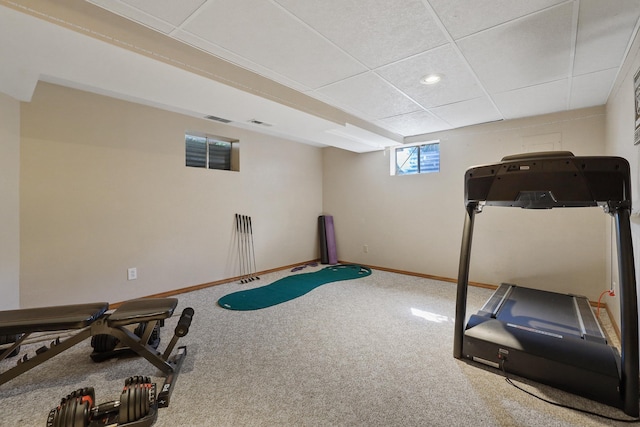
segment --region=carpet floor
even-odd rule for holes
[[[186,307],[194,307],[195,313],[190,331],[178,344],[187,346],[188,353],[175,386],[170,407],[160,409],[156,426],[553,426],[597,426],[617,423],[544,403],[510,386],[497,371],[452,358],[452,347],[456,289],[454,284],[375,270],[367,277],[324,285],[299,298],[268,308],[252,311],[232,311],[221,308],[215,303],[224,295],[252,287],[262,286],[293,273],[287,270],[268,274],[249,284],[230,283],[180,295],[177,315]],[[144,359],[134,358],[95,363],[90,360],[90,339],[0,387],[0,426],[44,426],[49,409],[55,407],[63,396],[76,389],[91,386],[95,388],[98,403],[117,399],[126,378],[133,375],[149,375],[161,385],[160,373]],[[621,411],[523,379],[513,379],[524,388],[552,400],[620,418],[626,417]],[[468,314],[478,310],[492,292],[486,289],[469,288]],[[178,319],[174,315],[162,330],[161,350],[167,344]],[[22,348],[32,354],[41,344],[34,343]],[[0,363],[0,369],[5,369],[16,360],[12,359]],[[322,267],[305,268],[302,274]]]

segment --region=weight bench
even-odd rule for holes
[[[16,335],[15,342],[5,349],[0,351],[0,362],[10,356],[32,333],[77,330],[78,332],[63,340],[57,338],[48,346],[41,347],[36,351],[36,355],[30,358],[26,355],[14,366],[0,373],[0,386],[90,337],[105,336],[115,337],[120,344],[136,354],[143,357],[166,375],[165,383],[158,396],[159,407],[168,406],[173,383],[186,354],[186,346],[179,347],[176,355],[170,358],[179,338],[187,335],[194,311],[191,307],[184,310],[174,331],[174,336],[162,354],[147,343],[157,324],[172,315],[178,302],[176,298],[149,298],[126,301],[113,312],[109,312],[109,304],[105,302],[0,311],[0,336]],[[125,327],[135,324],[147,324],[142,336],[138,336]]]

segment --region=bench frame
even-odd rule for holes
[[[138,355],[143,357],[162,372],[167,378],[158,396],[159,406],[168,406],[170,396],[172,389],[171,384],[175,379],[186,354],[186,347],[179,347],[174,357],[169,358],[179,338],[187,334],[193,312],[190,308],[184,310],[172,339],[162,354],[147,343],[156,324],[171,316],[177,304],[177,298],[151,298],[127,301],[114,311],[109,313],[107,303],[51,307],[0,312],[0,335],[18,335],[16,341],[0,353],[0,361],[4,360],[30,336],[35,332],[48,332],[78,330],[78,332],[61,341],[59,337],[48,346],[44,346],[36,351],[36,355],[30,358],[26,355],[18,361],[17,365],[8,369],[0,374],[0,386],[74,346],[88,338],[101,334],[110,335],[118,339],[121,345],[125,346]],[[148,323],[143,336],[139,337],[125,326],[139,323]],[[21,333],[20,319],[25,318]],[[76,309],[82,313],[68,313]]]

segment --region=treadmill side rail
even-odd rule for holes
[[[494,318],[505,302],[509,297],[513,288],[513,285],[503,283],[492,295],[483,306],[478,313],[483,315],[487,315]]]

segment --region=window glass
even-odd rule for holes
[[[420,146],[420,173],[426,173],[439,172],[440,168],[440,158],[439,143],[433,144],[426,144]]]
[[[440,159],[439,142],[424,144],[399,147],[394,149],[395,167],[391,174],[402,175],[439,172],[440,168]]]
[[[207,158],[207,144],[206,137],[201,137],[187,134],[185,137],[186,149],[186,166],[206,168]]]
[[[225,138],[186,132],[185,137],[185,152],[186,166],[222,170],[238,170],[237,165],[237,160],[235,161],[236,167],[232,167],[233,153],[237,153],[237,148],[234,152],[233,145],[236,141],[228,140]]]
[[[419,160],[419,146],[414,146],[412,147],[405,147],[396,149],[396,175],[409,174],[419,173]]]

